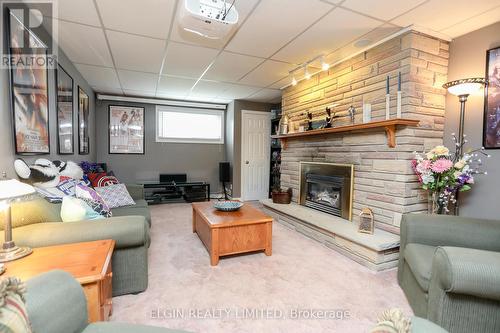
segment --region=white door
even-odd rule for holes
[[[242,110],[242,140],[241,155],[242,159],[241,164],[241,176],[242,200],[258,200],[268,198],[270,170],[270,136],[271,132],[270,113]]]

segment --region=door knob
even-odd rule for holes
[[[245,164],[249,164],[249,163],[248,159],[246,162],[245,160]]]

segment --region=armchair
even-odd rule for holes
[[[55,270],[37,276],[27,281],[26,305],[29,319],[32,326],[33,332],[42,333],[184,333],[188,332],[178,330],[140,325],[111,322],[101,322],[88,324],[86,299],[82,288],[78,282],[69,274],[63,271]]]
[[[404,215],[401,225],[401,235],[400,256],[398,270],[398,281],[416,315],[427,318],[451,332],[500,332],[500,221],[496,221],[448,216],[417,214]]]

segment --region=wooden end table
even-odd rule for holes
[[[207,249],[210,255],[210,263],[213,267],[218,264],[220,256],[251,252],[263,250],[267,256],[272,256],[272,217],[265,215],[264,213],[248,204],[243,205],[239,210],[232,212],[225,212],[216,210],[211,202],[192,203],[193,216],[192,219],[193,232],[197,234]]]
[[[18,260],[5,263],[6,271],[3,276],[14,276],[19,278],[24,281],[36,275],[55,269],[60,269],[68,272],[82,285],[87,300],[88,316],[89,322],[106,321],[112,313],[112,273],[111,258],[115,244],[115,240],[100,240],[91,242],[75,243],[46,247],[34,248],[32,254]]]

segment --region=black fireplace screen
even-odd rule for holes
[[[310,173],[306,175],[306,195],[305,206],[326,212],[338,216],[342,216],[342,193],[342,189],[344,182],[344,177],[340,176],[329,176]]]

